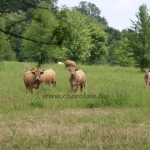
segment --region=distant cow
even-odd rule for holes
[[[59,62],[56,64],[63,65],[65,64],[63,62]]]
[[[56,83],[56,74],[53,69],[47,69],[49,70],[45,70],[43,74],[42,73],[40,82],[42,83],[49,84],[49,86],[52,82],[52,86],[55,87]]]
[[[25,73],[23,77],[24,83],[26,87],[29,91],[29,92],[33,93],[33,89],[34,87],[37,91],[37,93],[38,93],[40,86],[40,80],[41,74],[45,73],[44,72],[34,68],[35,69],[32,68],[30,69]]]
[[[80,86],[80,90],[82,91],[83,85],[85,90],[86,86],[86,77],[85,73],[81,70],[78,70],[78,68],[72,66],[67,68],[70,72],[70,74],[69,81],[71,86],[71,90],[73,91],[73,87],[76,86],[76,91],[78,91],[78,87]]]
[[[143,69],[144,73],[145,73],[144,78],[144,80],[147,86],[150,85],[150,70],[148,69]]]
[[[77,67],[76,63],[74,61],[70,60],[66,60],[65,63],[64,63],[66,68],[69,67],[73,66],[76,67]]]

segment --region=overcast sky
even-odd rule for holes
[[[96,5],[101,11],[101,16],[106,18],[107,21],[109,26],[119,30],[121,31],[123,29],[130,28],[131,24],[132,26],[130,19],[134,21],[137,21],[135,14],[140,11],[139,10],[140,5],[145,4],[146,4],[148,9],[150,9],[150,0],[59,0],[58,3],[58,7],[60,7],[63,5],[65,5],[69,7],[70,8],[74,6],[78,6],[81,1],[91,2],[92,3]],[[150,10],[149,13],[150,15]]]

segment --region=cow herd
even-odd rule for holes
[[[25,73],[23,77],[24,83],[26,88],[29,92],[33,93],[33,87],[37,92],[38,94],[40,87],[41,84],[52,84],[53,87],[55,87],[56,83],[56,75],[55,71],[51,68],[47,70],[44,70],[40,71],[39,69],[35,68],[30,68],[32,69],[28,69]],[[60,64],[64,64],[68,71],[70,71],[70,75],[69,80],[71,88],[72,92],[73,91],[73,87],[76,86],[76,91],[78,91],[79,85],[80,87],[81,92],[84,86],[85,92],[87,92],[86,87],[86,77],[85,73],[81,70],[77,69],[80,67],[78,66],[77,68],[77,64],[73,61],[69,60],[66,60],[64,63],[60,62],[57,63]]]
[[[56,84],[56,75],[55,71],[51,68],[47,70],[40,71],[39,69],[35,68],[30,68],[32,69],[28,69],[25,73],[23,77],[24,83],[26,87],[26,88],[29,92],[33,93],[33,89],[34,87],[38,94],[40,87],[40,85],[44,84],[48,84],[49,86],[51,83],[54,88]],[[76,86],[76,91],[78,91],[79,86],[80,88],[81,92],[84,86],[85,92],[87,92],[86,87],[86,77],[85,73],[81,70],[79,70],[79,66],[77,66],[76,62],[75,62],[71,60],[67,60],[63,63],[64,62],[58,62],[59,65],[65,65],[65,67],[70,73],[69,81],[70,83],[71,89],[73,92],[73,87]],[[144,80],[146,84],[146,86],[150,85],[150,69],[143,69],[144,73],[145,73],[144,78]]]

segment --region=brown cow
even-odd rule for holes
[[[52,86],[55,87],[56,83],[56,74],[53,69],[49,69],[47,70],[44,71],[44,74],[41,75],[41,83],[49,84],[49,86],[52,82]]]
[[[76,86],[76,91],[78,91],[78,90],[79,85],[82,92],[83,85],[86,91],[87,93],[87,90],[85,88],[86,88],[86,77],[85,73],[81,70],[78,70],[79,66],[78,68],[72,66],[68,68],[66,68],[70,71],[70,75],[69,80],[71,86],[71,90],[73,91],[73,87]]]
[[[44,71],[40,71],[40,70],[33,68],[35,69],[32,68],[30,69],[25,73],[23,77],[24,83],[28,91],[29,88],[29,92],[33,93],[33,89],[34,87],[37,91],[37,93],[38,93],[40,86],[40,77],[42,73],[43,75]]]
[[[150,85],[150,70],[148,69],[143,69],[144,73],[145,73],[144,78],[144,80],[147,86]]]
[[[66,68],[69,67],[73,66],[76,67],[77,67],[76,63],[74,61],[70,60],[66,60],[65,63],[64,63]]]

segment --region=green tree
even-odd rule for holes
[[[91,48],[90,55],[89,59],[90,63],[94,64],[97,63],[104,63],[102,59],[104,59],[106,56],[108,52],[108,50],[106,46],[107,44],[107,35],[105,31],[104,33],[104,30],[100,28],[100,27],[93,23],[92,22],[89,26],[90,33],[92,46]]]
[[[86,16],[90,16],[97,19],[97,20],[103,24],[107,25],[107,20],[103,17],[100,16],[101,12],[101,10],[94,4],[90,2],[82,1],[79,3],[79,6],[72,7],[74,8],[80,12],[86,15]]]
[[[114,39],[116,41],[120,41],[122,39],[122,35],[120,31],[115,29],[111,27],[109,27],[105,29],[105,32],[109,33],[108,34],[108,46],[109,46],[113,43]]]
[[[111,57],[112,58],[111,63],[111,64],[125,67],[134,66],[135,66],[136,62],[135,61],[133,52],[131,48],[129,47],[128,46],[128,42],[129,42],[127,38],[125,37],[126,38],[121,38],[123,39],[119,42],[118,47],[115,47],[113,53]]]
[[[24,19],[25,19],[27,14],[24,12],[20,10],[17,12],[12,12],[4,15],[6,22],[5,20],[6,24],[6,31],[8,31],[12,33],[12,34],[16,34],[17,35],[22,36],[22,34],[25,30],[25,25],[26,27],[27,23]],[[10,37],[11,46],[13,50],[16,54],[16,57],[18,61],[22,61],[22,56],[20,55],[21,47],[21,42],[22,42],[21,38],[17,38],[14,36],[10,36],[8,33],[9,39]],[[20,21],[21,20],[23,21]]]
[[[108,33],[108,39],[107,43],[108,41],[107,45],[108,51],[107,60],[110,65],[116,65],[114,64],[116,57],[114,57],[115,50],[119,48],[121,39],[122,39],[122,33],[118,30],[115,29],[111,27],[109,27],[105,29],[106,33]]]
[[[31,24],[32,25],[28,25],[25,32],[24,31],[24,36],[29,38],[29,37],[35,40],[40,42],[35,43],[31,41],[25,40],[23,40],[22,47],[22,53],[25,59],[29,60],[30,61],[34,61],[38,63],[38,66],[45,63],[45,62],[50,61],[50,57],[53,50],[53,42],[55,43],[57,40],[58,39],[53,37],[53,33],[56,28],[58,25],[58,21],[56,20],[54,15],[48,10],[35,9],[33,13],[34,19],[32,19]],[[43,44],[46,41],[50,41],[51,43],[51,45]],[[41,3],[40,6],[43,7],[44,3]],[[54,40],[51,40],[52,39]]]
[[[24,21],[30,24],[30,21],[34,19],[40,23],[41,19],[40,18],[40,14],[38,18],[34,16],[36,16],[37,15],[33,15],[34,10],[40,10],[42,17],[42,12],[46,10],[50,11],[54,14],[56,14],[58,12],[57,5],[56,5],[58,0],[23,0],[12,0],[14,1],[7,0],[3,0],[1,1],[0,2],[0,17],[1,15],[4,19],[6,16],[6,14],[11,14],[15,12],[19,13],[20,10],[27,13],[26,14],[24,17],[25,18],[21,17],[16,18],[16,20],[10,21],[9,28],[4,29],[0,28],[0,32],[4,33],[11,36],[11,37],[15,37],[18,38],[23,39],[37,43],[39,43],[39,41],[33,37],[34,38],[26,37],[25,37],[20,34],[17,33],[19,32],[14,32],[10,29],[15,28],[16,25],[22,24]],[[48,40],[50,41],[40,41],[40,43],[46,44],[50,44],[51,46],[53,38]],[[46,5],[39,5],[40,2],[44,4]]]
[[[148,13],[148,9],[146,4],[144,4],[139,7],[139,11],[136,15],[136,16],[138,20],[136,21],[132,21],[132,25],[130,29],[128,29],[128,33],[127,36],[129,40],[129,45],[130,47],[133,51],[136,62],[141,69],[145,68],[150,66],[150,41],[149,43],[150,35],[150,17]]]
[[[15,60],[15,53],[12,51],[9,39],[8,38],[4,33],[0,32],[0,61],[5,60]],[[0,28],[4,29],[5,31],[5,22],[4,18],[0,17]]]
[[[84,62],[90,55],[90,51],[92,46],[91,41],[90,33],[89,31],[89,27],[87,23],[86,22],[86,16],[85,16],[78,11],[74,9],[70,11],[68,11],[66,15],[67,15],[66,22],[71,25],[68,27],[71,31],[71,34],[69,38],[65,41],[64,42],[64,46],[63,44],[62,50],[66,52],[66,58],[72,59],[72,60]]]

